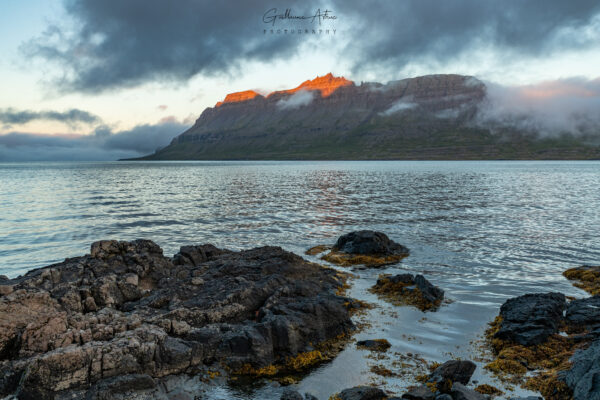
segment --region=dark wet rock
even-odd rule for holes
[[[507,300],[501,307],[500,311],[501,323],[498,331],[494,334],[494,338],[515,343],[526,346],[542,343],[551,335],[557,333],[563,317],[563,311],[566,306],[566,300],[564,295],[560,293],[547,293],[543,294],[528,294]]]
[[[105,241],[93,243],[90,255],[68,259],[61,263],[31,271],[22,277],[2,282],[13,290],[0,298],[0,394],[5,395],[19,391],[21,398],[43,400],[89,392],[102,399],[121,388],[127,392],[149,391],[164,378],[180,374],[196,374],[200,371],[224,367],[232,371],[248,371],[278,365],[305,352],[310,355],[293,367],[307,367],[305,360],[320,361],[324,357],[314,348],[352,331],[353,327],[346,305],[349,300],[335,294],[344,283],[344,277],[337,272],[308,262],[277,247],[264,247],[238,252],[217,249],[213,245],[185,246],[173,259],[164,257],[159,246],[148,240],[137,240],[130,242]]]
[[[392,345],[385,339],[373,339],[371,340],[361,340],[356,343],[357,347],[367,349],[373,351],[378,351],[383,352],[388,350]]]
[[[330,252],[322,257],[322,259],[338,265],[348,266],[361,264],[371,267],[377,267],[390,264],[397,263],[403,258],[409,255],[409,250],[405,247],[388,238],[384,233],[366,230],[348,233],[340,237],[332,247]],[[308,249],[307,254],[313,255],[328,250],[328,246],[321,245]]]
[[[568,304],[565,315],[566,320],[570,327],[574,329],[580,329],[593,330],[600,327],[600,296],[597,295],[589,298],[573,300]]]
[[[333,247],[334,250],[350,254],[373,255],[380,255],[384,256],[395,255],[408,255],[409,251],[407,248],[393,241],[385,234],[380,232],[365,230],[348,233],[339,238]]]
[[[129,399],[142,391],[152,390],[156,388],[156,383],[154,379],[148,375],[144,374],[133,374],[131,375],[119,376],[103,380],[93,386],[86,394],[86,399],[95,400]]]
[[[382,400],[387,399],[386,393],[382,390],[378,388],[366,386],[359,386],[343,390],[338,397],[342,400]]]
[[[508,400],[545,400],[541,397],[533,396],[529,396],[527,397],[513,397]]]
[[[424,385],[421,386],[413,387],[408,392],[403,394],[401,398],[407,400],[434,400],[436,397],[436,392],[433,392],[430,387]]]
[[[561,372],[560,379],[562,379],[573,392],[573,400],[596,400],[600,399],[600,341],[595,341],[590,346],[585,349],[576,351],[571,359],[572,365],[571,369],[567,371]]]
[[[303,396],[297,391],[289,389],[285,389],[282,394],[280,398],[280,400],[305,400]]]
[[[401,274],[397,275],[381,275],[374,286],[369,290],[398,305],[406,304],[415,306],[424,311],[437,309],[440,305],[444,298],[444,291],[438,287],[433,285],[422,275]]]
[[[486,396],[471,389],[456,381],[452,387],[451,394],[453,400],[489,400],[488,396]]]
[[[441,394],[435,397],[435,400],[453,400],[451,395],[444,393],[445,394]]]
[[[309,393],[305,393],[305,400],[317,400],[319,399],[315,396]]]
[[[471,361],[465,360],[450,360],[437,367],[430,375],[429,381],[437,384],[441,391],[448,391],[446,390],[442,390],[441,386],[446,382],[468,384],[470,379],[476,368],[476,364]]]

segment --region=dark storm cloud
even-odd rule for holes
[[[58,161],[83,160],[94,161],[136,157],[152,153],[156,150],[165,146],[177,135],[183,132],[189,125],[172,121],[168,121],[153,125],[146,124],[137,126],[130,130],[114,132],[109,128],[104,126],[97,128],[92,135],[41,135],[16,132],[0,135],[0,161]]]
[[[233,72],[242,60],[267,60],[288,56],[294,52],[298,39],[282,35],[263,37],[263,30],[266,26],[262,21],[263,14],[274,5],[271,0],[239,1],[179,0],[174,2],[163,0],[70,0],[65,2],[67,13],[74,18],[78,27],[73,35],[66,33],[66,28],[57,25],[51,26],[43,36],[27,43],[22,47],[26,55],[39,56],[45,59],[59,62],[65,68],[60,82],[65,89],[90,92],[120,87],[132,87],[147,81],[162,80],[185,80],[199,73],[208,74]],[[310,1],[298,2],[298,13],[310,9]]]
[[[305,39],[290,35],[262,35],[262,15],[271,7],[292,8],[295,14],[309,14],[319,8],[331,10],[339,18],[335,23],[340,37],[351,43],[341,54],[352,61],[357,70],[386,67],[397,71],[410,62],[446,62],[475,50],[502,51],[507,63],[520,55],[543,56],[567,49],[576,49],[598,44],[600,33],[600,3],[596,0],[499,0],[381,0],[377,1],[343,0],[274,3],[270,0],[238,1],[181,0],[174,2],[163,0],[67,0],[66,9],[77,25],[73,34],[61,26],[51,26],[45,35],[24,45],[25,53],[58,62],[64,67],[60,82],[64,90],[93,91],[135,86],[150,81],[184,81],[197,74],[234,73],[246,60],[262,60],[268,62],[293,55]],[[323,50],[326,42],[317,40],[314,48]]]
[[[402,1],[382,0],[373,2],[353,1],[353,7],[346,7],[346,1],[337,0],[336,7],[358,22],[357,31],[362,33],[362,39],[351,43],[347,50],[354,57],[358,68],[367,68],[375,64],[384,63],[400,68],[412,61],[427,60],[443,63],[468,51],[505,51],[507,64],[513,61],[512,57],[549,55],[558,51],[577,49],[597,45],[600,38],[600,2],[593,0],[564,1],[560,0],[505,0],[501,1],[479,0],[406,0]],[[581,28],[590,28],[584,33]]]
[[[15,125],[24,124],[36,120],[58,121],[70,125],[77,125],[81,123],[92,124],[101,122],[101,119],[97,116],[86,111],[75,109],[68,110],[63,112],[51,111],[16,110],[11,108],[0,109],[0,123],[7,125]]]

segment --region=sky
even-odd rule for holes
[[[583,0],[380,0],[278,1],[136,0],[3,0],[0,27],[0,161],[59,159],[111,159],[149,154],[192,125],[204,109],[223,99],[227,93],[251,89],[263,92],[296,87],[303,81],[330,73],[356,81],[387,81],[435,73],[454,73],[472,75],[488,83],[499,103],[493,107],[505,116],[526,109],[539,114],[538,121],[545,121],[550,109],[556,126],[570,130],[573,125],[568,116],[583,112],[592,116],[600,107],[600,2]],[[272,20],[271,16],[284,14],[287,8],[293,18]]]

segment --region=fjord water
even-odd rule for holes
[[[180,245],[195,243],[212,243],[219,247],[239,249],[272,244],[300,254],[313,245],[333,242],[338,235],[357,229],[378,229],[411,249],[411,255],[398,265],[381,270],[356,270],[350,295],[380,305],[366,316],[371,325],[357,335],[361,338],[387,338],[393,346],[390,354],[411,352],[429,360],[444,361],[451,357],[476,358],[476,341],[505,299],[529,292],[557,291],[580,297],[585,295],[562,277],[562,271],[575,265],[600,263],[600,162],[409,162],[181,162],[15,163],[0,164],[0,274],[14,277],[31,269],[89,252],[89,246],[94,240],[149,238],[158,243],[168,256],[177,252]],[[369,372],[371,365],[384,363],[393,370],[392,360],[372,361],[367,353],[351,345],[333,361],[308,374],[298,386],[323,398],[343,388],[374,381],[397,393],[410,382],[401,378],[383,379]],[[445,290],[451,302],[435,313],[424,313],[412,308],[391,306],[378,300],[366,290],[381,272],[396,273],[402,271],[421,273]],[[271,398],[279,389],[270,385],[251,391],[220,386],[208,389],[211,398]],[[474,379],[496,384],[479,366]]]

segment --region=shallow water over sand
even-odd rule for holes
[[[475,343],[504,300],[527,292],[558,291],[577,296],[585,296],[560,275],[564,269],[583,264],[600,262],[600,162],[193,162],[115,163],[56,163],[0,164],[0,273],[13,277],[30,269],[89,252],[90,242],[107,238],[121,239],[150,238],[163,247],[166,255],[174,254],[183,243],[209,243],[234,249],[276,244],[300,254],[313,245],[333,242],[338,235],[357,229],[377,229],[410,248],[412,253],[401,264],[381,270],[356,270],[350,295],[379,305],[364,318],[372,324],[356,338],[387,338],[392,345],[388,360],[372,360],[366,350],[356,350],[352,343],[335,360],[318,368],[303,379],[298,388],[324,398],[338,390],[359,384],[385,381],[387,390],[398,392],[413,381],[405,379],[384,379],[369,372],[372,365],[383,365],[397,373],[403,368],[392,364],[400,358],[393,353],[414,353],[428,360],[444,361],[452,357],[473,358],[478,352]],[[435,313],[424,313],[412,308],[390,306],[367,292],[379,273],[400,271],[419,272],[444,289],[451,302]],[[279,389],[269,385],[253,390],[223,387],[208,388],[211,398],[276,398]],[[489,379],[480,364],[473,379],[488,383]]]

